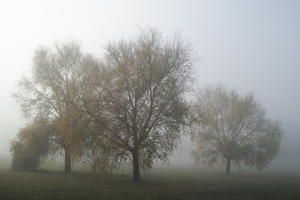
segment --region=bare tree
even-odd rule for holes
[[[192,64],[190,48],[186,45],[177,37],[171,41],[164,40],[158,32],[154,30],[140,31],[136,40],[118,42],[109,44],[106,49],[104,60],[101,67],[98,71],[94,69],[91,75],[90,82],[82,97],[85,110],[92,118],[99,128],[99,134],[111,143],[114,149],[118,150],[118,155],[122,157],[126,160],[132,160],[133,168],[133,181],[140,181],[140,167],[146,169],[151,167],[156,160],[160,160],[167,161],[168,156],[174,149],[179,141],[181,135],[187,131],[187,125],[186,116],[188,112],[188,108],[184,95],[187,89]]]
[[[273,122],[266,118],[264,109],[255,100],[251,94],[244,96],[240,96],[235,90],[228,90],[221,86],[216,87],[208,87],[198,92],[197,101],[194,107],[195,115],[195,124],[194,139],[197,144],[197,149],[194,154],[200,159],[205,159],[209,162],[216,162],[222,159],[226,159],[226,175],[230,174],[231,161],[242,162],[247,165],[254,166],[258,168],[266,167],[277,154],[279,149],[282,131],[278,122]]]
[[[83,142],[83,128],[87,122],[87,118],[84,118],[82,113],[78,111],[74,105],[77,101],[78,96],[80,89],[79,81],[82,77],[80,76],[84,66],[91,57],[82,53],[78,44],[73,42],[57,44],[54,49],[42,47],[36,50],[33,61],[32,77],[24,77],[19,84],[19,89],[15,96],[22,108],[25,115],[29,117],[45,119],[54,129],[52,136],[58,147],[63,149],[65,154],[65,172],[71,172],[71,158],[77,155],[79,147]]]

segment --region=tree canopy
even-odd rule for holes
[[[35,51],[33,66],[31,76],[23,78],[19,84],[19,89],[15,96],[22,108],[25,115],[34,118],[42,118],[53,127],[52,140],[55,140],[57,150],[63,149],[65,153],[65,172],[71,172],[71,157],[75,157],[82,150],[84,129],[87,122],[87,118],[75,108],[74,104],[76,104],[80,89],[79,80],[81,79],[82,71],[85,65],[91,57],[80,50],[80,45],[75,42],[65,42],[67,43],[56,44],[54,48],[41,47]]]
[[[156,160],[161,160],[166,161],[169,155],[175,148],[182,134],[186,133],[187,123],[188,106],[184,95],[187,89],[187,85],[191,71],[192,60],[190,48],[179,38],[169,41],[164,39],[159,32],[152,30],[141,32],[136,39],[127,41],[123,40],[115,43],[111,43],[107,46],[103,60],[100,66],[99,75],[95,79],[95,70],[90,79],[89,88],[93,88],[93,90],[85,90],[83,97],[84,112],[88,114],[99,128],[100,135],[109,141],[119,153],[124,160],[132,160],[133,166],[134,181],[139,181],[140,166],[145,169],[150,168]]]
[[[226,169],[226,174],[230,174],[230,169],[231,161],[242,162],[247,165],[254,166],[260,169],[267,166],[270,162],[277,155],[279,148],[282,131],[279,123],[270,120],[266,117],[264,108],[255,101],[254,97],[250,94],[243,96],[239,95],[235,90],[229,90],[221,86],[215,87],[207,87],[200,91],[197,96],[197,101],[194,106],[195,122],[194,140],[196,141],[197,147],[195,154],[198,158],[212,163],[224,158],[227,162]]]

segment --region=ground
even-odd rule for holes
[[[257,200],[262,199],[282,199],[286,200],[291,199],[300,199],[300,175],[272,174],[235,174],[228,177],[220,173],[210,173],[185,169],[157,169],[144,175],[141,182],[137,184],[131,182],[131,178],[129,174],[122,175],[96,176],[84,173],[75,173],[68,175],[57,172],[37,172],[33,173],[23,172],[0,171],[0,199],[6,200],[15,199],[33,200],[35,199],[50,200],[70,199],[74,200],[78,199],[116,199],[120,200],[124,199],[143,199],[147,200],[156,199],[179,199],[204,200],[216,199],[220,200],[225,199],[253,199]]]

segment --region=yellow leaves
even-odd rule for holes
[[[29,144],[32,140],[34,140],[36,136],[42,132],[45,127],[44,121],[42,120],[37,120],[30,124],[30,125],[25,127],[21,129],[18,135],[18,138],[21,139],[28,141]]]

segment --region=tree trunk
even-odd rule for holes
[[[139,182],[140,180],[140,171],[139,156],[138,150],[133,150],[132,154],[133,158],[133,181],[135,182]]]
[[[65,149],[65,161],[64,172],[66,173],[70,173],[71,171],[71,155],[69,151]]]
[[[231,166],[231,160],[232,159],[228,158],[226,160],[226,175],[230,175],[231,169],[230,170]]]

